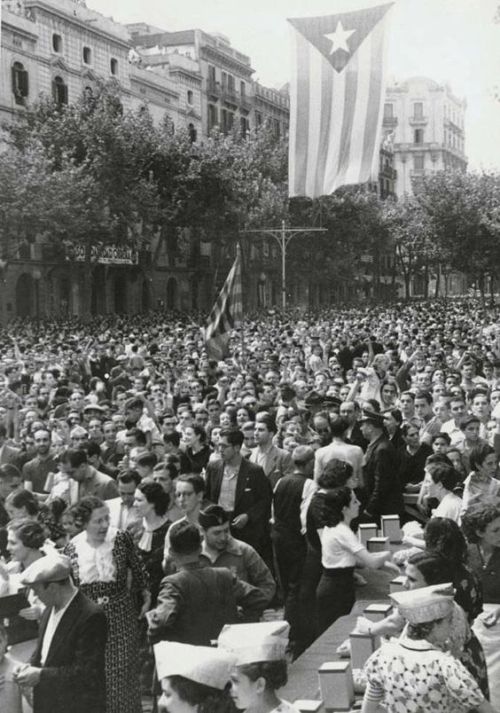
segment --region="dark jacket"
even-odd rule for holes
[[[272,492],[271,485],[262,468],[243,459],[237,477],[235,504],[233,518],[243,513],[248,515],[249,521],[244,528],[232,531],[233,536],[253,546],[261,555],[266,551],[266,547],[269,537],[269,523],[271,510]],[[225,464],[221,461],[207,464],[205,497],[214,504],[218,504]]]
[[[359,423],[355,423],[351,432],[350,436],[345,438],[345,442],[349,444],[359,446],[365,453],[368,446],[368,442],[362,434],[361,429]]]
[[[402,515],[404,506],[401,486],[398,473],[398,457],[395,448],[385,436],[381,435],[378,439],[369,445],[364,458],[363,473],[364,488],[363,507],[364,512],[373,517],[373,521],[379,522],[381,514],[393,514]]]
[[[42,667],[40,662],[43,639],[51,609],[47,608],[42,616],[37,647],[31,659],[31,664],[42,669],[40,682],[34,687],[34,700],[33,713],[104,713],[106,705],[105,670],[104,654],[107,637],[107,621],[104,612],[80,592],[78,592],[60,621],[50,646],[45,663]]]
[[[257,621],[269,600],[261,590],[237,578],[229,569],[209,566],[201,563],[165,577],[162,581],[156,608],[148,613],[149,636],[152,643],[162,640],[176,641],[193,645],[210,646],[212,640],[216,639],[224,625],[238,622],[238,605],[247,611],[248,616],[247,620]]]

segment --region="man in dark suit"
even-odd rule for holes
[[[219,444],[222,460],[208,464],[206,471],[206,482],[205,497],[213,503],[219,505],[230,515],[231,535],[249,544],[267,561],[270,550],[269,522],[270,518],[272,495],[271,485],[262,468],[242,458],[240,451],[243,443],[243,433],[236,429],[223,429],[220,433]]]
[[[360,422],[362,434],[367,439],[368,444],[363,463],[363,485],[362,510],[360,514],[360,522],[380,522],[380,516],[391,514],[402,516],[404,509],[402,490],[398,473],[398,458],[395,448],[390,442],[385,431],[383,415],[364,408]]]
[[[343,401],[340,407],[340,416],[349,424],[346,433],[345,431],[344,439],[346,443],[359,446],[365,453],[367,448],[368,444],[361,431],[358,419],[360,409],[356,401]]]
[[[226,567],[214,567],[200,560],[202,548],[201,532],[197,526],[183,519],[173,524],[170,531],[170,553],[177,570],[175,574],[167,575],[162,581],[156,607],[147,613],[149,640],[154,643],[160,640],[171,640],[199,646],[209,646],[212,640],[216,639],[225,625],[239,621],[238,606],[242,609],[246,621],[258,621],[269,600],[268,596],[260,589],[240,579]]]
[[[32,588],[34,592],[46,606],[41,621],[37,646],[29,664],[21,665],[16,673],[16,680],[19,685],[33,688],[33,713],[104,713],[106,704],[105,677],[105,648],[107,636],[107,622],[104,612],[77,589],[70,578],[71,568],[68,557],[52,554],[37,560],[23,572],[22,583]]]

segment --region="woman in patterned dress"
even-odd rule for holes
[[[465,713],[473,708],[479,713],[494,713],[495,709],[490,704],[471,675],[458,660],[440,649],[452,633],[452,617],[454,606],[452,589],[447,593],[442,587],[429,587],[391,595],[401,615],[408,622],[402,636],[383,644],[366,662],[365,671],[368,683],[363,702],[362,713],[379,713],[381,704],[387,713]]]
[[[72,539],[64,551],[71,559],[75,583],[84,594],[103,608],[108,620],[108,638],[106,648],[106,713],[141,713],[141,703],[138,660],[139,638],[139,619],[150,607],[150,596],[145,569],[136,551],[130,533],[109,527],[109,511],[105,503],[93,495],[82,499],[78,505],[85,530]],[[142,609],[138,615],[130,590],[142,593]],[[129,571],[132,576],[132,587],[127,586]]]

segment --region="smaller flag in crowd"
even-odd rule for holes
[[[241,250],[238,244],[236,258],[209,316],[207,326],[205,330],[205,341],[209,358],[220,360],[227,354],[230,331],[241,323],[242,315]]]

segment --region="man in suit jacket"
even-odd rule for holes
[[[168,575],[161,581],[161,588],[155,608],[147,613],[149,639],[154,642],[165,639],[201,646],[209,646],[211,641],[217,638],[224,625],[238,622],[238,607],[242,608],[248,621],[258,621],[268,601],[268,597],[258,588],[240,579],[226,567],[212,567],[205,562],[200,561],[201,549],[201,535],[198,527],[186,520],[182,520],[172,525],[170,532],[170,552],[177,570],[175,574]]]
[[[404,510],[403,495],[398,473],[398,466],[399,460],[395,449],[388,439],[385,429],[383,415],[364,408],[361,420],[361,429],[364,437],[368,440],[369,444],[364,458],[363,471],[364,490],[362,500],[363,509],[360,514],[360,521],[380,523],[380,516],[389,514],[402,515]]]
[[[206,471],[206,484],[205,495],[206,499],[221,506],[230,516],[231,534],[238,539],[248,543],[266,560],[269,554],[270,547],[269,523],[271,510],[272,492],[271,485],[262,468],[242,458],[240,451],[243,443],[243,433],[236,429],[223,429],[220,434],[219,445],[222,459],[208,464]]]
[[[20,685],[33,687],[33,713],[104,713],[106,705],[105,674],[105,648],[107,636],[107,621],[104,612],[86,597],[74,586],[70,577],[71,566],[68,558],[52,553],[36,561],[23,572],[22,584],[32,588],[34,592],[46,606],[41,621],[37,646],[29,664],[21,665],[16,674],[16,680]]]
[[[133,530],[142,528],[142,518],[134,504],[135,491],[141,480],[140,476],[134,471],[126,471],[118,476],[117,483],[119,497],[111,499],[106,501],[110,517],[110,525],[118,529],[125,530],[130,528]]]
[[[361,448],[365,452],[369,443],[363,436],[358,420],[360,410],[356,401],[344,401],[340,406],[340,416],[349,424],[344,436],[344,439],[347,444],[355,445]]]
[[[92,495],[104,500],[109,500],[118,497],[118,489],[115,481],[109,476],[100,472],[95,468],[89,464],[87,454],[85,450],[81,449],[79,450],[70,450],[66,451],[63,457],[63,462],[66,464],[67,472],[73,482],[70,486],[70,495],[72,504],[80,500],[85,496]]]
[[[276,433],[276,423],[274,417],[265,411],[257,414],[254,430],[254,434],[257,445],[252,451],[250,455],[250,462],[260,466],[269,480],[273,489],[279,479],[285,475],[292,475],[294,471],[293,461],[289,452],[279,448],[273,444],[273,439]]]

